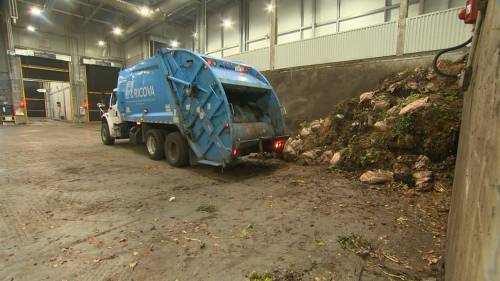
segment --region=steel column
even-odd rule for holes
[[[269,38],[270,50],[270,69],[275,69],[275,63],[277,39],[277,0],[271,0],[272,9],[271,14],[270,34]]]
[[[400,2],[399,15],[398,26],[397,43],[396,54],[399,55],[403,55],[404,53],[405,30],[406,28],[406,20],[408,16],[408,12],[409,0],[401,0]]]

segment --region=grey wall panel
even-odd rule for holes
[[[221,35],[222,37],[221,28],[221,24],[222,20],[220,14],[212,14],[207,17],[207,52],[212,52],[210,51],[218,50],[222,48],[221,41]]]
[[[457,19],[457,14],[460,8],[455,8],[446,10],[410,18],[408,18],[406,24],[405,47],[405,53],[411,53],[427,51],[441,49],[457,45],[467,40],[471,35],[471,26],[465,24]]]
[[[270,15],[266,12],[265,8],[269,1],[263,0],[250,0],[249,5],[249,40],[253,40],[262,38],[269,34],[270,30]]]
[[[277,3],[278,30],[278,33],[289,32],[287,31],[299,29],[301,26],[301,0],[278,0]]]
[[[380,12],[378,13],[353,19],[340,22],[339,25],[339,31],[345,31],[369,26],[376,24],[380,24],[385,22],[385,16],[384,12]]]
[[[239,13],[239,5],[233,5],[224,9],[223,14],[223,19],[228,19],[232,21],[233,25],[229,27],[223,28],[223,46],[224,48],[236,46],[240,45],[240,27],[239,29],[240,24]]]
[[[376,9],[383,8],[385,5],[385,0],[372,0],[368,1],[364,0],[350,0],[346,1],[340,1],[340,16],[341,18],[353,16],[357,16]]]
[[[128,66],[135,63],[143,58],[142,43],[140,36],[136,36],[132,38],[125,42],[125,55],[126,65]]]
[[[337,17],[337,0],[316,0],[316,22],[319,23],[327,22],[335,20]]]
[[[396,51],[396,44],[397,24],[394,22],[390,22],[379,25],[343,32],[321,37],[276,46],[276,68],[283,68],[332,62],[385,56],[394,55]]]
[[[256,68],[261,71],[269,69],[269,48],[264,48],[255,50],[235,55],[224,57],[226,59],[237,62],[241,62],[249,65]]]

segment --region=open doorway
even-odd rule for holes
[[[113,91],[117,86],[118,77],[120,68],[107,66],[94,65],[86,64],[86,76],[87,80],[86,87],[87,91],[88,113],[88,121],[101,121],[101,113],[98,104],[101,103],[109,106],[109,100]]]
[[[47,101],[47,105],[48,110],[47,114],[50,119],[57,120],[65,120],[72,121],[71,106],[71,101],[70,84],[66,82],[44,82],[43,85],[46,90]]]
[[[22,71],[23,87],[27,117],[31,119],[35,119],[73,120],[72,105],[72,99],[70,83],[69,65],[67,61],[39,57],[25,56],[20,57]]]

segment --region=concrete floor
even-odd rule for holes
[[[373,188],[350,181],[323,168],[295,166],[276,160],[247,160],[235,168],[223,172],[213,167],[172,168],[164,161],[151,161],[142,147],[135,147],[122,140],[112,147],[101,145],[98,125],[77,125],[55,122],[42,122],[26,126],[0,128],[0,280],[242,280],[253,271],[261,272],[279,269],[295,270],[303,276],[289,280],[399,280],[394,275],[418,279],[430,276],[440,277],[435,265],[426,259],[426,255],[440,256],[443,250],[447,204],[446,197],[438,194],[417,194],[413,192]],[[343,249],[337,241],[340,235],[359,234],[392,259],[364,257]]]

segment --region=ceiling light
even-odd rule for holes
[[[176,40],[171,40],[170,43],[171,47],[174,48],[175,48],[179,46],[179,42]]]
[[[97,44],[97,45],[101,47],[104,46],[105,46],[105,42],[103,40],[99,40]]]
[[[273,10],[273,5],[271,3],[267,3],[269,4],[266,4],[265,10],[269,12],[272,12]]]
[[[45,93],[48,91],[46,89],[42,88],[38,89],[35,91],[41,93]]]
[[[31,14],[35,16],[40,16],[42,12],[42,11],[39,7],[33,6],[32,8],[31,6],[30,12],[29,10],[30,14]]]
[[[117,35],[121,35],[122,33],[122,29],[119,27],[114,27],[112,31],[113,33],[113,34]]]
[[[139,8],[139,14],[145,17],[146,17],[150,16],[152,12],[150,8],[146,6],[143,6]]]
[[[193,32],[192,35],[194,38],[198,38],[198,32]]]
[[[222,25],[223,27],[228,28],[232,26],[233,24],[232,20],[228,18],[229,19],[224,19],[222,23]]]
[[[30,25],[28,25],[27,28],[28,31],[32,32],[36,31],[36,28],[34,26]]]

